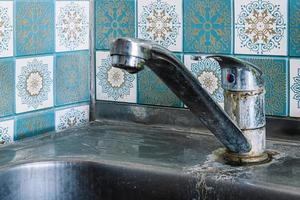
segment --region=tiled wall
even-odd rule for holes
[[[95,35],[96,57],[96,99],[103,100],[178,107],[183,107],[182,103],[151,71],[146,70],[136,75],[131,75],[123,71],[111,67],[108,53],[109,49],[109,44],[115,37],[137,37],[154,41],[173,51],[185,64],[211,94],[218,103],[223,104],[223,92],[220,86],[220,68],[218,63],[211,59],[197,61],[191,60],[191,55],[198,54],[215,54],[234,55],[257,64],[265,74],[266,86],[266,111],[268,115],[288,117],[300,117],[300,0],[135,0],[96,0],[95,9]]]
[[[89,101],[90,97],[89,90],[89,13],[89,1],[66,1],[44,0],[17,0],[13,1],[0,1],[0,143],[7,143],[24,138],[53,130],[59,131],[71,127],[81,125],[88,122],[89,118]]]

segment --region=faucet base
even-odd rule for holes
[[[230,152],[227,149],[223,155],[224,160],[230,164],[233,165],[245,165],[262,164],[271,161],[271,156],[266,152],[264,152],[258,155],[242,154],[238,154]]]

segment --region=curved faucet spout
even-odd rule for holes
[[[148,41],[138,39],[126,38],[118,38],[113,44],[110,53],[112,57],[112,66],[124,69],[131,73],[135,73],[141,70],[146,66],[150,68],[189,108],[210,131],[220,140],[222,144],[226,146],[228,150],[234,153],[246,153],[251,150],[251,146],[240,129],[223,110],[212,98],[204,88],[200,85],[198,80],[192,75],[182,62],[177,59],[170,51],[158,45]]]

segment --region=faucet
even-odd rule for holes
[[[182,62],[175,57],[169,50],[153,42],[145,40],[133,38],[118,38],[113,43],[110,51],[112,66],[123,69],[133,74],[139,72],[146,66],[150,68],[183,102],[190,110],[219,140],[226,148],[224,155],[225,160],[235,163],[245,164],[267,161],[268,155],[265,151],[265,126],[264,93],[264,83],[261,70],[252,64],[233,57],[217,55],[206,56],[207,60],[213,58],[220,64],[222,71],[222,86],[224,89],[224,110],[215,102],[211,96],[185,66]],[[194,56],[193,60],[200,60],[205,58],[201,56]]]

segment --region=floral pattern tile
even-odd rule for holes
[[[8,120],[6,121],[0,121],[0,144],[8,144],[13,142],[14,140],[14,120]]]
[[[102,50],[110,48],[110,44],[115,38],[122,37],[135,37],[135,0],[103,0],[101,1],[95,1],[95,31],[96,49]]]
[[[178,107],[182,107],[182,103],[180,99],[158,78],[157,75],[152,72],[149,68],[146,68],[138,74],[138,103],[141,104],[155,105],[164,106]]]
[[[89,77],[90,70],[89,69],[89,51],[75,51],[77,52],[62,53],[57,55],[56,58],[56,105],[63,105],[80,102],[89,101],[90,90]]]
[[[97,100],[103,100],[116,101],[136,103],[137,95],[137,76],[129,73],[124,70],[112,67],[111,62],[111,58],[108,52],[98,51],[96,55],[96,81],[97,85],[96,86]]]
[[[14,72],[15,64],[13,59],[1,59],[0,62],[0,112],[0,117],[11,115],[14,113],[14,80],[15,75]]]
[[[0,1],[0,57],[6,57],[13,56],[13,1]]]
[[[89,1],[57,1],[56,4],[56,51],[58,52],[65,51],[84,50],[89,48]]]
[[[186,66],[191,72],[199,81],[203,88],[205,88],[207,91],[219,105],[223,107],[224,105],[224,99],[223,90],[221,86],[221,68],[219,64],[216,60],[209,58],[211,59],[204,59],[199,61],[195,61],[193,60],[191,55],[185,55],[184,58],[184,62]]]
[[[65,109],[56,110],[55,113],[55,127],[56,131],[61,131],[69,128],[78,127],[85,125],[89,122],[89,105],[82,105],[84,106],[73,107]]]
[[[173,51],[182,51],[182,25],[183,27],[182,18],[182,0],[150,0],[152,1],[144,0],[138,0],[138,37],[144,39],[154,41],[163,46]]]
[[[44,133],[50,132],[55,130],[55,126],[54,121],[55,121],[54,116],[54,111],[52,110],[48,110],[44,111],[32,113],[31,113],[23,115],[19,115],[16,120],[16,129],[14,139],[17,140],[23,139],[29,137],[35,136]]]
[[[293,117],[300,117],[300,59],[291,59],[290,62],[290,89],[289,87],[290,95],[290,104],[289,102],[290,108],[290,116]]]
[[[231,0],[189,0],[184,2],[184,52],[209,53],[232,53],[231,40],[232,36],[231,9]]]
[[[18,56],[27,55],[37,54],[52,53],[54,50],[54,1],[50,0],[36,0],[33,2],[26,0],[16,0],[16,15],[16,53]]]
[[[18,113],[36,110],[51,107],[53,106],[53,56],[46,56],[44,57],[39,57],[19,59],[16,60],[16,74],[15,78],[16,82],[15,84],[16,90],[16,112]]]
[[[288,22],[287,7],[287,1],[269,0],[235,0],[235,53],[244,54],[254,54],[277,55],[287,55],[287,26]]]
[[[300,57],[300,0],[290,0],[290,18],[289,16],[290,22],[290,37],[290,55],[292,56],[296,56]]]
[[[280,116],[288,116],[288,60],[284,58],[263,57],[259,56],[253,57],[247,57],[243,56],[239,58],[241,58],[251,62],[261,68],[264,75],[266,94],[266,100],[265,107],[267,115]]]

